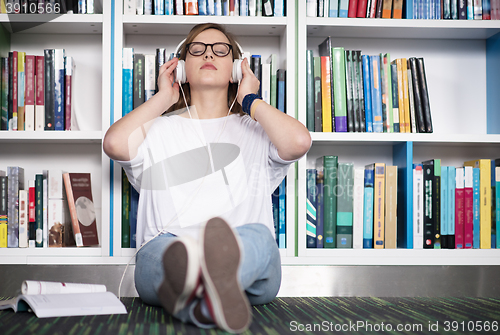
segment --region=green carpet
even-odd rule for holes
[[[245,334],[288,334],[292,333],[311,334],[342,333],[351,334],[462,334],[484,333],[495,334],[500,333],[500,299],[494,298],[391,298],[319,297],[317,298],[276,298],[272,303],[253,307],[253,321],[250,328]],[[11,310],[0,311],[0,335],[55,334],[68,335],[133,334],[141,335],[148,334],[216,334],[224,332],[216,330],[201,330],[189,324],[184,324],[171,317],[160,308],[145,305],[139,298],[121,298],[127,309],[129,315],[118,315],[75,317],[38,319],[33,313],[15,313]]]

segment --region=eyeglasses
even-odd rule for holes
[[[202,56],[206,52],[207,46],[211,47],[213,54],[219,57],[224,57],[228,55],[232,49],[232,45],[227,43],[219,42],[211,44],[207,44],[200,42],[193,42],[186,45],[187,51],[193,56]]]

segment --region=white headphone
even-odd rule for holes
[[[231,78],[234,83],[241,81],[243,77],[242,72],[241,66],[244,58],[240,58],[233,61],[233,65]],[[187,81],[185,67],[185,61],[179,59],[175,72],[175,80],[180,84],[186,83]],[[180,58],[180,52],[179,50],[186,40],[187,39],[183,39],[178,45],[175,50],[174,55],[178,58]],[[241,46],[236,42],[235,42],[240,52],[240,57],[243,57],[243,52]]]

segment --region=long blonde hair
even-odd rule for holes
[[[215,23],[205,23],[196,25],[192,28],[179,50],[180,50],[180,55],[179,59],[185,60],[186,56],[186,45],[192,42],[197,35],[206,30],[211,29],[215,29],[223,33],[227,38],[232,47],[232,51],[233,59],[239,59],[241,55],[240,50],[233,35],[227,31],[223,26]],[[228,94],[227,103],[229,108],[235,99],[237,94],[238,84],[236,83],[230,83],[228,89]],[[166,113],[182,109],[186,107],[183,97],[180,94],[178,101],[169,108]],[[190,105],[191,103],[190,87],[189,83],[182,84],[182,88],[185,94],[187,104]],[[241,115],[245,115],[240,104],[236,101],[231,111],[232,114],[238,113]]]

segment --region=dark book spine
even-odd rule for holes
[[[158,91],[158,77],[160,68],[166,61],[166,49],[164,48],[158,48],[156,49],[155,58],[155,93],[159,92]]]
[[[393,131],[396,132],[400,133],[399,112],[399,100],[398,85],[397,68],[397,64],[395,63],[391,63],[390,68],[391,66],[391,74],[392,96],[393,118]]]
[[[314,116],[315,111],[314,106],[314,87],[313,52],[312,50],[306,50],[306,88],[307,110],[307,115],[306,125],[309,131],[313,132],[314,130],[315,114]]]
[[[277,109],[285,113],[286,113],[286,70],[282,69],[278,69],[277,74]]]
[[[65,70],[64,49],[55,49],[54,54],[54,130],[61,131],[65,129],[64,122],[65,124],[65,101],[64,97],[65,83]]]
[[[425,129],[427,133],[432,133],[433,131],[430,106],[426,77],[425,72],[424,62],[423,58],[417,58],[417,66],[419,85],[421,92],[422,106],[423,106],[425,125]]]
[[[7,241],[8,221],[8,176],[0,176],[0,247],[5,249],[8,245]]]
[[[386,74],[384,67],[384,59],[383,54],[380,54],[379,61],[379,69],[380,81],[381,103],[382,118],[383,128],[383,132],[388,132],[387,126],[389,117],[387,114],[388,109],[387,106],[387,91],[385,85],[384,85]]]
[[[252,55],[251,58],[251,69],[256,77],[259,81],[261,83],[262,83],[261,63],[261,56],[259,55]],[[261,84],[260,84],[259,88],[258,95],[261,96]]]
[[[459,5],[458,12],[458,18],[461,20],[467,20],[467,0],[458,0],[458,7]]]
[[[376,5],[376,9],[375,18],[382,18],[383,1],[384,0],[378,0]]]
[[[8,130],[8,104],[9,98],[8,100],[9,88],[9,59],[6,57],[1,57],[1,72],[2,70],[1,78],[2,76],[1,85],[1,117],[0,130]]]
[[[130,190],[131,186],[125,172],[122,168],[122,226],[121,239],[122,237],[121,246],[123,248],[130,248]]]
[[[316,192],[316,169],[307,169],[306,174],[307,186],[307,190],[306,221],[306,248],[316,248],[316,241],[317,237],[316,232],[317,209],[316,200],[317,197]]]
[[[356,53],[356,76],[358,91],[358,96],[359,100],[358,111],[357,110],[360,126],[360,132],[366,132],[365,117],[365,104],[364,91],[362,61],[362,57],[361,52],[359,49]]]
[[[323,170],[319,170],[321,171],[317,171],[317,175],[316,184],[317,188],[316,211],[316,248],[323,248],[324,240],[323,241],[324,231],[324,225],[323,221],[324,213],[323,214],[324,206],[324,199],[323,195],[324,189],[324,181]]]
[[[9,52],[8,61],[9,72],[8,81],[8,120],[7,129],[12,131],[11,126],[11,120],[13,116],[13,100],[12,102],[13,94],[13,52]]]
[[[433,200],[434,194],[433,194],[435,187],[433,186],[434,182],[434,166],[430,164],[423,163],[424,185],[424,244],[423,248],[434,248],[434,237],[435,225],[433,205]]]
[[[421,133],[425,133],[425,125],[423,109],[422,104],[420,84],[418,80],[417,63],[416,58],[413,57],[408,59],[411,72],[412,83],[413,89],[413,93],[417,127],[417,132]]]
[[[347,132],[355,132],[355,123],[354,110],[353,95],[352,85],[353,81],[351,69],[352,63],[351,50],[345,50],[345,69],[346,75],[345,73],[346,83],[346,94],[347,116]]]
[[[9,130],[17,130],[18,120],[18,64],[18,52],[14,50],[12,61],[12,79],[13,77],[12,84],[12,118],[10,121]]]
[[[433,245],[434,249],[441,249],[441,224],[440,226],[441,220],[441,165],[439,159],[435,159],[434,162],[433,199],[433,208],[434,230],[434,243]]]
[[[359,107],[359,95],[358,91],[357,72],[357,55],[355,50],[351,51],[350,66],[350,73],[352,92],[352,97],[353,105],[352,103],[353,110],[352,110],[354,126],[354,132],[361,132],[360,128]]]
[[[140,195],[139,194],[135,189],[134,187],[130,187],[130,248],[136,248],[137,246],[136,240],[137,226],[137,222],[138,204]]]
[[[145,96],[144,98],[145,90],[144,82],[145,78],[144,72],[145,70],[145,58],[143,54],[134,54],[133,61],[134,61],[133,78],[133,86],[134,90],[133,103],[133,109],[137,108],[145,102]]]
[[[45,71],[44,81],[45,91],[45,130],[54,130],[54,82],[55,78],[54,61],[54,49],[44,49]]]
[[[36,223],[35,232],[36,230],[35,238],[36,244],[35,242],[36,247],[43,247],[43,175],[38,173],[35,177],[35,217]]]
[[[316,132],[322,132],[322,102],[321,79],[321,57],[314,57],[314,107],[315,119],[314,128]]]

